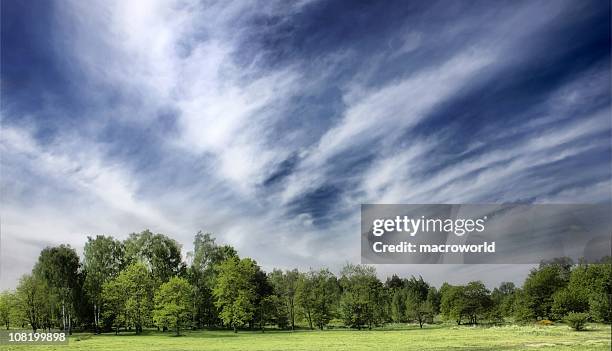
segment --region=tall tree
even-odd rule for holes
[[[115,334],[119,334],[120,327],[127,327],[129,323],[129,319],[126,312],[125,290],[118,278],[115,278],[105,282],[102,288],[102,299],[104,308],[103,309],[102,316],[109,324],[115,330]]]
[[[340,304],[341,315],[346,325],[360,329],[365,326],[371,328],[375,324],[383,321],[385,300],[384,289],[383,285],[376,276],[375,268],[371,266],[347,264],[342,270],[341,277],[339,282],[342,289],[342,294]]]
[[[167,282],[161,285],[155,296],[155,303],[154,320],[158,326],[168,326],[173,327],[177,336],[180,335],[180,329],[189,322],[190,318],[191,302],[192,289],[187,280],[183,278],[173,277]]]
[[[63,329],[71,333],[74,312],[75,290],[80,281],[79,276],[80,265],[79,258],[75,250],[67,245],[62,245],[55,247],[48,247],[42,250],[33,271],[36,276],[41,278],[50,289],[50,293],[57,295],[60,305]]]
[[[433,312],[431,305],[427,300],[422,298],[419,294],[413,291],[408,291],[406,298],[406,315],[409,320],[416,321],[421,329],[425,323],[432,318]]]
[[[540,318],[545,318],[549,319],[553,318],[552,307],[554,294],[567,285],[566,268],[556,264],[547,264],[531,271],[524,283],[520,298],[517,302],[519,308],[517,313],[521,313],[517,317],[524,320],[534,320]]]
[[[612,318],[610,306],[610,296],[612,296],[612,265],[608,264],[580,264],[571,271],[570,278],[567,286],[555,292],[553,297],[552,312],[556,319],[561,319],[571,312],[588,312],[593,320],[600,322],[610,322]]]
[[[5,326],[7,330],[10,328],[11,323],[15,323],[13,318],[16,314],[16,298],[15,293],[7,290],[0,293],[0,323]]]
[[[467,304],[466,297],[464,293],[464,286],[454,286],[444,283],[440,290],[441,299],[440,310],[443,317],[447,320],[453,320],[459,325],[460,325],[465,315],[465,310],[464,306]]]
[[[323,269],[316,271],[312,271],[309,273],[313,282],[312,286],[313,292],[312,320],[318,328],[322,330],[332,319],[335,315],[336,305],[339,295],[339,286],[336,277],[327,269]]]
[[[274,288],[275,294],[280,297],[278,298],[285,303],[285,310],[287,311],[290,324],[292,330],[295,330],[295,308],[296,304],[295,299],[300,273],[295,269],[290,271],[288,270],[284,272],[276,269],[270,274],[270,281]]]
[[[404,286],[408,294],[417,295],[418,299],[422,301],[426,300],[430,287],[428,283],[424,281],[424,280],[420,275],[418,279],[412,275],[411,278],[404,281]]]
[[[261,270],[259,266],[255,265],[255,272],[253,276],[253,282],[255,295],[254,302],[255,308],[253,321],[252,321],[251,325],[258,323],[262,333],[265,329],[265,326],[270,317],[275,306],[273,305],[274,299],[271,298],[273,294],[273,286],[271,285],[265,272]]]
[[[154,281],[151,276],[151,273],[143,263],[138,262],[131,265],[119,275],[120,286],[124,287],[126,296],[126,312],[130,317],[134,324],[137,333],[141,333],[145,325],[150,321],[153,304],[153,297]]]
[[[465,304],[464,307],[464,313],[468,316],[470,324],[477,324],[479,318],[487,314],[492,305],[489,291],[481,281],[472,281],[465,286],[463,290]]]
[[[213,293],[216,299],[215,304],[221,311],[220,316],[225,325],[233,327],[234,332],[252,320],[255,310],[255,302],[256,294],[254,282],[254,278],[256,271],[256,264],[253,260],[246,258],[241,260],[236,257],[230,257],[219,265],[217,269],[217,278]]]
[[[85,286],[93,306],[93,321],[96,332],[100,332],[99,328],[102,302],[102,288],[106,282],[116,277],[124,266],[124,246],[120,241],[116,240],[109,236],[98,235],[94,238],[89,237],[84,247],[84,255],[83,266],[85,273]]]
[[[516,295],[516,287],[514,283],[510,282],[502,282],[499,287],[494,288],[491,294],[491,300],[494,305],[500,316],[510,316],[514,314],[514,302]]]
[[[405,314],[408,320],[419,322],[420,329],[429,317],[430,318],[433,312],[432,303],[426,302],[430,292],[430,285],[420,276],[417,278],[413,276],[409,279],[404,281],[403,286],[404,286],[405,306]]]
[[[312,315],[315,302],[314,289],[314,284],[313,277],[309,274],[301,273],[298,280],[296,292],[296,301],[304,318],[308,323],[310,329],[313,329],[313,320]]]
[[[216,274],[215,267],[225,260],[230,257],[237,257],[236,251],[233,247],[226,245],[221,246],[215,243],[215,239],[211,233],[204,233],[200,231],[195,235],[194,242],[194,250],[188,253],[191,263],[188,269],[188,278],[193,290],[192,312],[193,324],[194,327],[200,327],[205,324],[211,326],[217,323],[218,319],[218,311],[215,305],[212,290],[215,283]]]
[[[481,281],[473,281],[464,286],[452,286],[445,283],[440,289],[441,297],[441,312],[444,317],[449,320],[453,320],[460,325],[465,318],[469,324],[477,324],[479,319],[489,313],[492,305],[489,292]]]
[[[394,274],[393,274],[391,278],[387,278],[386,282],[385,283],[385,287],[389,289],[400,289],[404,287],[404,282],[398,275]]]
[[[154,284],[149,271],[145,264],[141,262],[131,263],[126,269],[124,269],[114,280],[108,281],[103,290],[104,299],[108,308],[113,311],[115,317],[126,326],[134,326],[137,334],[141,333],[143,329],[151,320],[151,313],[153,309],[153,296]]]
[[[132,233],[124,243],[127,263],[132,263],[140,261],[144,262],[151,271],[151,276],[156,287],[167,281],[172,277],[181,275],[185,273],[186,265],[182,262],[181,249],[181,245],[174,240],[163,234],[154,234],[148,230],[138,233]]]
[[[540,262],[539,268],[541,269],[547,267],[556,267],[558,272],[559,276],[563,281],[568,282],[570,277],[571,271],[574,264],[573,260],[569,257],[559,257],[548,260],[544,260]]]
[[[433,314],[436,315],[440,312],[440,298],[441,300],[440,294],[435,287],[431,286],[428,291],[427,297],[427,301],[431,307]]]
[[[405,321],[406,313],[405,314],[406,308],[406,289],[400,288],[394,288],[389,290],[391,297],[391,317],[392,321],[396,323],[400,323]]]
[[[46,314],[48,310],[45,305],[49,293],[48,288],[42,279],[34,275],[23,275],[20,280],[16,290],[17,306],[19,308],[34,332],[43,327],[43,323],[47,317]]]

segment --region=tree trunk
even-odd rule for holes
[[[65,307],[63,299],[62,301],[62,326],[64,331],[66,331],[66,327],[65,312]]]
[[[295,325],[294,306],[293,299],[291,299],[290,302],[290,310],[291,324],[291,328],[293,332],[295,329]]]
[[[260,327],[263,334],[265,331],[264,315],[263,308],[261,308],[260,311]]]
[[[197,321],[196,323],[197,317],[197,313],[196,300],[194,297],[193,301],[192,314],[192,330],[194,330],[196,329]],[[195,296],[195,293],[194,294]]]
[[[96,309],[97,310],[96,304],[94,302],[93,307],[94,325],[94,329],[96,334],[98,334],[98,325]]]
[[[94,322],[95,332],[96,334],[100,334],[100,326],[99,328],[100,323],[99,319],[100,311],[100,307],[96,302],[93,307],[94,307]]]

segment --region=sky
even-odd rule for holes
[[[13,288],[21,275],[30,271],[42,247],[68,243],[80,253],[88,236],[103,234],[122,239],[144,229],[167,234],[182,244],[184,253],[192,249],[193,235],[200,230],[214,233],[218,242],[233,245],[241,256],[253,257],[264,269],[329,267],[337,272],[345,262],[360,262],[360,203],[610,203],[612,163],[610,103],[610,3],[606,1],[498,1],[396,1],[34,1],[5,0],[1,2],[0,257],[0,288]],[[491,286],[505,280],[521,282],[531,265],[377,265],[380,276],[420,274],[435,285],[479,279]]]

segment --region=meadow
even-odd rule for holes
[[[264,333],[260,331],[242,331],[238,333],[223,330],[209,331],[188,331],[177,337],[168,332],[146,331],[141,335],[126,332],[116,337],[113,333],[97,335],[89,333],[76,333],[71,337],[68,345],[52,346],[0,346],[1,350],[86,350],[91,351],[114,350],[146,351],[179,350],[283,350],[411,350],[611,350],[611,326],[602,324],[590,324],[585,331],[575,332],[564,325],[546,326],[460,327],[448,325],[431,325],[420,329],[416,326],[390,326],[383,329],[365,330],[353,330],[339,329],[320,331],[301,330],[293,332],[287,331],[269,330]]]

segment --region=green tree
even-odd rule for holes
[[[393,274],[391,278],[387,278],[386,282],[385,283],[385,287],[388,289],[400,289],[404,287],[404,282],[398,275],[394,274]]]
[[[502,282],[499,287],[494,288],[491,294],[491,299],[494,307],[493,307],[500,316],[512,316],[514,313],[514,301],[516,297],[516,287],[514,283],[510,282]]]
[[[567,283],[566,276],[566,268],[557,264],[547,264],[531,271],[524,283],[520,299],[516,301],[519,307],[517,310],[520,318],[524,320],[529,318],[534,319],[542,318],[551,319],[553,318],[552,308],[554,295],[559,290],[565,287]]]
[[[273,304],[274,299],[271,299],[274,290],[268,279],[268,275],[255,264],[255,272],[252,279],[255,294],[254,303],[255,309],[253,319],[250,323],[252,328],[257,323],[263,333],[265,330],[265,326],[271,318],[275,306]]]
[[[528,323],[536,320],[536,315],[532,308],[525,303],[528,298],[525,293],[523,289],[517,288],[514,295],[515,296],[514,301],[512,308],[513,314],[515,321],[524,323]]]
[[[57,299],[50,296],[48,298],[50,302],[55,301],[59,301],[62,320],[61,321],[62,328],[70,333],[72,332],[72,325],[75,308],[75,293],[78,289],[78,284],[81,282],[80,277],[80,265],[79,258],[75,250],[67,245],[61,245],[56,247],[48,247],[42,250],[33,270],[33,274],[43,280],[45,284],[49,289],[49,294],[53,294],[57,295]]]
[[[434,288],[433,286],[429,288],[426,300],[431,307],[433,315],[437,315],[440,311],[440,298],[441,300],[440,294],[435,287]]]
[[[174,240],[163,234],[154,234],[148,230],[138,233],[132,233],[124,243],[125,247],[126,259],[128,263],[134,263],[140,261],[144,262],[151,272],[152,279],[156,287],[169,280],[171,277],[183,275],[185,273],[186,267],[182,261],[181,250],[181,245]]]
[[[431,304],[427,300],[422,298],[423,297],[413,291],[408,291],[406,298],[406,315],[409,320],[416,321],[421,329],[427,321],[432,319],[433,311]]]
[[[321,270],[310,273],[313,281],[313,295],[312,318],[315,325],[322,330],[332,319],[335,315],[336,304],[339,294],[339,286],[336,277],[327,269],[321,269]]]
[[[117,329],[117,323],[122,323],[127,327],[134,326],[137,334],[141,334],[143,327],[148,324],[151,319],[151,312],[153,309],[153,296],[154,284],[149,272],[145,264],[141,262],[137,262],[131,264],[114,279],[106,283],[103,289],[103,296],[106,302],[106,306],[111,312],[117,320],[114,324]]]
[[[137,334],[142,332],[143,328],[150,321],[153,304],[153,298],[154,282],[148,269],[143,263],[139,262],[131,265],[119,275],[120,286],[124,288],[126,299],[125,311],[134,325]]]
[[[181,326],[188,324],[190,319],[192,289],[187,280],[183,278],[173,277],[167,282],[162,284],[155,295],[155,310],[153,316],[155,322],[158,326],[169,327],[173,327],[177,336],[180,335]]]
[[[392,288],[390,291],[392,297],[391,300],[391,319],[396,323],[400,323],[405,321],[406,313],[405,314],[406,308],[406,290],[402,288]]]
[[[544,260],[540,262],[539,268],[541,269],[547,267],[555,267],[559,275],[560,279],[567,283],[569,280],[574,263],[572,259],[568,257],[559,257],[548,260]]]
[[[454,320],[457,324],[461,324],[465,318],[469,324],[477,324],[479,319],[489,314],[493,305],[488,290],[481,281],[473,281],[464,286],[454,286],[444,283],[440,290],[441,298],[440,310],[443,317],[448,320]]]
[[[392,321],[396,323],[405,322],[405,313],[406,309],[405,305],[406,295],[406,290],[404,289],[404,285],[405,281],[401,279],[397,274],[393,274],[391,278],[387,278],[385,283],[385,287],[390,295],[390,316]]]
[[[241,260],[236,257],[231,257],[217,266],[217,278],[213,293],[216,300],[215,305],[221,310],[220,317],[225,325],[232,326],[236,333],[238,328],[243,326],[253,319],[255,308],[255,302],[256,294],[254,282],[254,278],[256,270],[256,264],[253,260],[246,258]]]
[[[119,333],[119,329],[122,325],[127,328],[129,324],[129,319],[126,312],[125,295],[125,291],[119,279],[115,278],[104,283],[102,290],[102,299],[104,308],[102,315],[103,317],[115,331],[115,335]]]
[[[481,281],[472,281],[465,286],[463,290],[465,304],[463,307],[464,314],[468,316],[470,324],[477,324],[479,319],[487,315],[491,308],[492,304],[489,291]]]
[[[318,271],[312,270],[306,274],[301,274],[298,282],[296,294],[296,300],[300,306],[308,322],[311,330],[315,324],[321,331],[331,320],[335,314],[336,304],[339,292],[339,286],[336,278],[328,269],[322,269]]]
[[[342,289],[340,308],[341,315],[346,325],[360,329],[365,326],[371,328],[375,324],[384,322],[385,317],[385,308],[387,296],[384,293],[384,285],[377,279],[375,268],[370,266],[347,264],[342,270],[339,282]]]
[[[311,274],[300,273],[297,284],[296,295],[296,301],[304,318],[308,323],[310,329],[313,329],[313,320],[312,315],[315,302],[314,285],[314,281]]]
[[[101,308],[103,302],[102,297],[102,289],[105,283],[116,277],[124,266],[124,248],[122,243],[109,236],[98,235],[94,238],[89,237],[84,247],[84,255],[83,266],[85,273],[85,287],[89,297],[93,306],[93,320],[96,331],[99,332]]]
[[[295,330],[295,308],[296,304],[295,300],[298,283],[300,275],[296,269],[284,272],[280,270],[275,269],[269,276],[270,281],[274,289],[274,292],[284,304],[284,308],[276,310],[281,312],[285,310],[292,330]],[[280,322],[279,327],[283,324],[284,319],[280,316],[277,318]]]
[[[0,323],[5,326],[7,330],[10,328],[11,323],[15,323],[14,317],[16,316],[16,297],[15,293],[7,290],[0,293]]]
[[[404,313],[408,321],[409,320],[418,322],[421,329],[425,321],[432,319],[433,311],[432,302],[428,302],[428,297],[430,294],[430,286],[420,275],[418,279],[413,276],[404,282]],[[435,295],[432,295],[432,298],[435,302]],[[433,292],[435,294],[435,288]]]
[[[575,330],[578,331],[583,330],[588,320],[588,313],[570,312],[565,318],[565,322],[571,327]]]
[[[581,265],[572,271],[568,287],[572,291],[582,290],[582,296],[586,295],[589,306],[588,310],[591,318],[596,321],[608,323],[612,323],[612,262],[608,257],[608,261],[596,264]]]
[[[553,296],[553,301],[551,310],[553,318],[561,321],[569,312],[587,312],[589,309],[588,293],[581,290],[583,289],[573,289],[568,286],[557,291]]]
[[[428,296],[430,286],[420,275],[418,279],[412,275],[411,278],[404,281],[404,287],[407,291],[408,294],[415,295],[417,296],[419,300],[423,301],[427,299],[427,294]]]
[[[453,286],[444,282],[440,290],[441,299],[440,310],[443,317],[447,320],[453,320],[459,325],[460,325],[464,316],[464,307],[466,303],[465,299],[465,295],[463,291],[464,287],[460,286]]]
[[[215,243],[215,239],[211,233],[204,233],[200,231],[195,235],[194,242],[194,250],[187,255],[191,260],[187,275],[193,289],[193,304],[192,309],[193,325],[200,327],[205,324],[212,327],[218,320],[218,311],[214,303],[214,297],[212,292],[216,277],[215,267],[229,257],[238,257],[235,249],[228,245],[220,246]]]
[[[43,327],[43,324],[48,317],[46,314],[48,310],[45,305],[49,293],[48,288],[42,279],[34,275],[24,275],[21,278],[17,287],[16,292],[17,305],[34,332]]]
[[[553,315],[556,319],[561,319],[570,312],[585,312],[590,314],[595,321],[604,322],[611,322],[610,301],[609,296],[612,296],[612,269],[610,264],[580,264],[571,271],[569,281],[566,287],[559,290],[553,295],[552,311]]]

